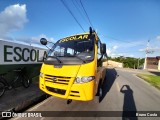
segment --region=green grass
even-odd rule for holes
[[[143,79],[148,82],[152,85],[159,89],[160,89],[160,76],[153,75],[143,74],[137,74],[137,76]]]

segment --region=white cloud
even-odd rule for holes
[[[140,52],[142,52],[146,51],[146,48],[142,48],[144,49],[139,49]]]
[[[117,50],[118,46],[116,45],[112,46],[114,47],[108,48],[107,48],[106,52],[107,50],[107,55],[110,56],[115,56],[114,52]]]
[[[155,38],[158,40],[160,40],[160,35]]]
[[[126,56],[131,57],[145,57],[145,53],[147,45],[147,43],[148,39],[142,39],[130,40],[126,40],[120,41],[113,39],[115,40],[109,39],[111,40],[106,41],[107,46],[110,51],[109,54],[110,52],[109,56],[114,57],[123,56],[128,57]],[[154,39],[151,39],[149,45],[149,50],[150,50],[152,54],[149,54],[149,56],[154,54],[158,56],[160,54],[158,53],[160,50],[160,35],[156,36],[158,37],[154,37]],[[129,42],[124,42],[127,41]]]
[[[113,53],[109,55],[114,58],[114,57],[118,57],[122,56],[127,57],[135,57],[135,55],[126,53]]]
[[[127,56],[131,57],[135,57],[134,56],[133,54],[131,54]]]
[[[54,38],[50,37],[48,37],[44,34],[41,34],[41,35],[34,37],[25,37],[17,38],[13,41],[15,42],[19,42],[24,44],[28,44],[34,46],[41,45],[42,46],[40,43],[40,39],[42,38],[46,38],[47,40],[47,41],[55,43],[56,42]],[[51,46],[54,44],[50,44],[50,43],[47,45]]]
[[[125,43],[119,43],[119,48],[128,48],[140,46],[144,46],[148,43],[143,40],[140,40],[138,41]]]
[[[11,5],[5,8],[4,11],[0,12],[0,37],[3,38],[7,36],[7,34],[15,30],[19,30],[19,29],[23,28],[24,24],[28,21],[26,14],[26,5],[24,4],[22,5],[18,4],[14,4],[16,5]]]
[[[45,35],[46,34],[42,34],[37,37],[32,37],[31,39],[31,43],[40,43],[40,39],[42,38],[46,38],[48,42],[49,41],[55,43],[56,42],[54,38],[50,37],[50,38]]]
[[[111,52],[111,51],[112,50],[108,49],[105,51],[108,53],[106,54],[110,56]]]
[[[116,45],[112,47],[114,48],[113,49],[115,50],[119,47]]]

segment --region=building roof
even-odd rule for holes
[[[160,60],[160,56],[156,56],[156,59]]]

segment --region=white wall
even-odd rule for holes
[[[20,44],[12,42],[0,40],[0,65],[11,64],[31,64],[42,63],[43,57],[45,53],[46,55],[46,49],[44,49],[40,48],[27,45]]]
[[[158,65],[158,70],[160,70],[160,59]]]

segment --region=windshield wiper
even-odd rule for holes
[[[84,62],[82,63],[86,63],[86,61],[79,57],[75,55],[76,56],[65,56],[68,57],[75,57],[82,61]]]
[[[87,62],[78,56],[73,56],[75,57],[82,61],[84,62],[82,63],[86,63]]]
[[[60,63],[62,63],[62,61],[56,56],[49,56],[47,57],[54,58]]]

